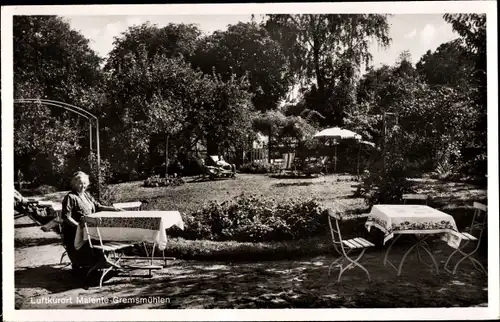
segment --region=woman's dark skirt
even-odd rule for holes
[[[77,228],[68,224],[64,224],[62,229],[63,241],[64,246],[67,252],[69,258],[72,264],[73,269],[78,270],[87,269],[93,266],[99,261],[101,253],[93,250],[87,242],[80,248],[76,249],[74,245],[76,234]]]

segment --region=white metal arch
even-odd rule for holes
[[[96,140],[97,162],[98,172],[97,197],[100,198],[100,185],[99,183],[101,178],[100,159],[99,131],[99,121],[97,117],[83,108],[66,103],[58,101],[46,99],[24,99],[15,99],[13,103],[18,104],[22,103],[41,104],[49,106],[53,106],[65,109],[87,119],[89,122],[89,133],[90,149],[91,153],[93,149],[92,138],[92,122],[95,122],[96,136]]]

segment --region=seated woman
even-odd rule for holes
[[[99,254],[95,254],[87,242],[81,248],[77,250],[74,245],[77,229],[82,217],[89,215],[98,211],[120,211],[122,210],[111,206],[105,206],[96,201],[86,190],[89,185],[89,179],[88,175],[80,171],[75,173],[71,181],[71,191],[64,197],[62,205],[62,217],[63,221],[62,228],[63,242],[72,264],[73,269],[77,271],[87,268],[93,265],[100,259]]]

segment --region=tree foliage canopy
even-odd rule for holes
[[[89,46],[89,42],[84,36],[70,28],[69,24],[59,17],[51,16],[15,16],[13,21],[14,37],[14,98],[46,98],[70,103],[81,106],[94,113],[102,98],[102,93],[99,89],[102,79],[100,64],[102,60]],[[82,140],[87,138],[88,124],[85,120],[62,109],[32,104],[15,104],[14,111],[14,149],[17,167],[35,181],[45,181],[49,183],[58,183],[73,158],[77,159],[82,151]]]
[[[275,14],[266,16],[262,23],[242,22],[205,36],[197,26],[189,24],[171,24],[161,27],[147,23],[129,28],[114,40],[113,47],[105,62],[89,46],[89,41],[61,18],[52,16],[15,16],[14,21],[14,90],[16,98],[47,98],[83,107],[99,117],[101,128],[101,155],[111,163],[112,171],[128,180],[140,173],[170,159],[185,159],[202,144],[212,155],[228,150],[235,156],[248,146],[257,131],[267,135],[276,148],[304,143],[321,127],[344,126],[381,145],[399,135],[397,147],[386,149],[396,163],[424,171],[456,165],[484,174],[486,155],[486,16],[475,14],[447,14],[443,16],[459,37],[427,52],[414,63],[409,52],[403,52],[393,65],[361,70],[371,63],[370,42],[376,41],[383,46],[390,45],[388,15],[368,14]],[[88,122],[63,110],[36,105],[16,104],[14,111],[16,169],[21,169],[28,179],[57,184],[64,176],[81,167],[88,154]],[[299,88],[299,102],[283,104],[291,90]],[[392,113],[397,116],[389,122],[383,113]]]

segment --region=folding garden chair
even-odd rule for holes
[[[235,178],[236,168],[236,166],[225,161],[223,157],[222,156],[212,155],[213,156],[209,156],[209,161],[211,162],[207,164],[210,165],[219,169],[219,175],[223,177],[226,177]]]
[[[280,175],[284,172],[289,171],[296,170],[294,164],[295,157],[295,153],[286,153],[282,155],[284,161],[281,167],[280,171]]]
[[[88,271],[87,276],[89,276],[94,270],[103,269],[99,284],[101,288],[105,275],[114,269],[120,270],[124,268],[119,263],[123,254],[121,251],[128,247],[132,247],[134,244],[118,242],[104,241],[103,242],[99,228],[101,219],[87,216],[83,216],[83,221],[86,232],[88,236],[88,239],[91,249],[101,251],[104,256],[105,263],[98,263],[95,265]],[[96,235],[91,233],[89,227],[95,229]],[[103,264],[107,264],[107,269],[99,266]]]
[[[368,280],[372,280],[368,271],[362,264],[358,263],[363,256],[367,248],[375,246],[374,244],[360,237],[348,239],[342,239],[339,222],[344,219],[352,219],[347,217],[343,218],[338,213],[328,210],[328,221],[332,238],[333,245],[335,250],[339,256],[329,267],[329,276],[334,265],[339,266],[340,270],[338,277],[338,282],[340,282],[342,274],[347,270],[356,267],[356,266],[362,269],[366,273]],[[361,251],[354,260],[350,255],[350,254],[357,251]],[[348,263],[344,268],[343,264],[347,262]]]
[[[323,170],[325,174],[328,174],[328,157],[326,156],[324,156],[320,158],[321,170],[322,172]]]
[[[403,194],[402,198],[404,204],[407,204],[410,199],[412,202],[413,203],[419,203],[427,205],[428,197],[427,195],[421,194]]]
[[[474,214],[471,224],[465,231],[460,233],[460,238],[465,242],[461,245],[450,254],[444,266],[444,269],[451,274],[455,274],[459,265],[465,260],[469,259],[477,270],[482,271],[485,275],[487,272],[483,265],[475,258],[473,256],[479,248],[483,233],[486,228],[487,218],[487,206],[477,202],[473,202]],[[457,254],[462,257],[457,262],[452,270],[448,268],[449,262],[455,254]],[[466,247],[470,244],[475,244],[475,247],[471,250],[465,251]]]

